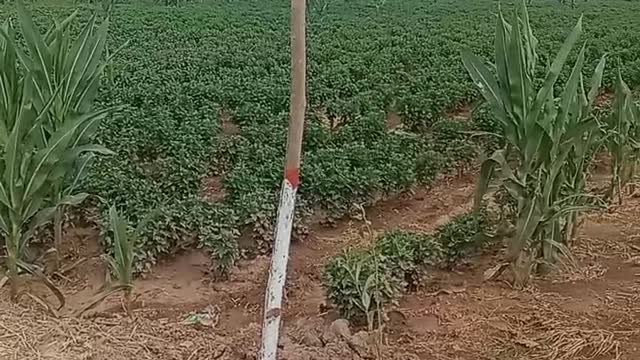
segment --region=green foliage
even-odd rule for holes
[[[487,225],[486,215],[482,212],[471,212],[454,217],[452,220],[438,228],[436,232],[436,241],[443,249],[445,262],[449,265],[457,264],[461,259],[469,256],[474,251],[481,247],[486,237],[484,233],[486,229]]]
[[[392,275],[387,266],[384,256],[374,251],[360,250],[351,250],[331,259],[326,266],[326,283],[328,295],[331,302],[336,305],[341,314],[350,319],[357,321],[365,320],[371,326],[375,322],[380,309],[394,300],[400,290],[400,285],[397,279]]]
[[[0,104],[0,144],[2,151],[0,162],[0,229],[5,240],[12,297],[16,296],[18,267],[24,268],[24,255],[29,242],[37,228],[50,221],[61,207],[76,205],[84,200],[88,194],[75,192],[78,179],[84,176],[85,165],[92,153],[108,153],[105,148],[94,143],[93,134],[110,109],[96,110],[92,107],[102,71],[101,59],[108,23],[104,23],[96,30],[92,19],[75,39],[66,32],[66,27],[74,20],[75,14],[52,27],[43,35],[35,25],[31,15],[20,0],[16,4],[25,50],[17,40],[16,33],[8,21],[2,26],[0,80],[3,95]]]
[[[418,285],[420,280],[421,270],[427,265],[434,265],[441,257],[441,250],[440,246],[431,235],[427,234],[415,233],[403,231],[391,231],[385,233],[377,239],[373,251],[383,256],[384,262],[386,263],[391,275],[395,278],[402,281],[404,288],[408,288],[415,289]]]
[[[495,74],[475,55],[466,49],[461,53],[464,64],[501,125],[501,135],[507,146],[494,152],[482,165],[476,203],[480,204],[492,180],[496,179],[517,201],[515,233],[509,240],[507,260],[517,265],[528,262],[522,259],[540,256],[548,263],[554,262],[558,253],[567,253],[566,247],[568,236],[573,233],[577,214],[593,206],[584,190],[585,174],[588,164],[587,154],[595,143],[596,120],[591,114],[591,109],[602,81],[605,59],[601,58],[589,83],[590,89],[586,93],[582,72],[585,62],[586,44],[581,48],[570,74],[558,98],[554,97],[554,89],[570,53],[582,33],[582,17],[569,34],[552,63],[548,65],[542,84],[537,79],[538,41],[533,35],[526,6],[523,1],[515,12],[513,21],[510,25],[499,10],[496,25],[495,48]],[[526,280],[530,268],[524,267],[525,276],[515,278]]]
[[[604,134],[604,143],[611,157],[611,182],[609,190],[606,196],[611,200],[617,193],[621,205],[623,196],[622,191],[623,187],[633,178],[640,153],[640,108],[634,103],[631,91],[627,85],[623,80],[619,70],[615,87],[614,100],[610,115],[605,117],[601,125],[601,129]]]
[[[516,214],[517,214],[518,204],[517,198],[513,197],[508,191],[505,187],[500,187],[493,193],[493,199],[496,204],[498,208],[500,218],[505,221],[510,222],[514,219]]]
[[[23,63],[33,75],[31,80],[35,89],[34,107],[42,108],[50,101],[49,116],[43,127],[43,138],[50,138],[55,131],[64,127],[67,118],[105,113],[93,109],[102,75],[111,58],[105,60],[108,20],[97,26],[95,15],[90,18],[88,23],[81,29],[77,38],[70,36],[68,28],[75,20],[77,11],[61,22],[57,24],[42,37],[29,16],[20,15],[23,33],[30,53],[34,57],[30,60],[24,59]],[[87,193],[78,192],[81,183],[86,177],[95,154],[112,155],[111,151],[94,143],[96,131],[100,123],[95,120],[77,129],[78,135],[73,144],[78,154],[65,158],[60,165],[66,168],[58,170],[50,189],[52,202],[57,203],[64,198],[75,198],[74,203],[80,203],[87,197]],[[54,232],[56,249],[60,249],[65,204],[59,204],[54,217]],[[19,15],[26,11],[19,6]]]
[[[446,159],[439,153],[433,150],[429,150],[418,154],[416,161],[416,180],[423,184],[430,184],[444,171],[446,164]]]
[[[220,276],[224,276],[228,270],[240,256],[240,252],[236,239],[239,233],[234,226],[237,222],[235,214],[225,207],[218,205],[212,205],[199,199],[187,199],[170,206],[158,208],[157,215],[149,220],[150,224],[143,228],[135,245],[135,255],[134,272],[142,272],[149,269],[156,261],[158,254],[171,254],[181,250],[196,247],[202,247],[211,253],[212,257],[215,261],[215,271]],[[102,239],[108,248],[113,248],[113,238],[106,236]],[[187,212],[190,217],[184,217]]]
[[[109,215],[110,223],[113,239],[113,255],[108,258],[111,272],[115,275],[118,282],[122,285],[130,287],[133,285],[133,266],[135,245],[143,224],[145,223],[141,222],[135,232],[128,234],[128,224],[118,213],[116,208],[113,205],[109,210]]]
[[[214,1],[175,7],[155,6],[152,1],[117,2],[104,1],[105,9],[111,5],[108,50],[130,41],[109,66],[110,85],[99,88],[98,108],[121,106],[124,110],[103,122],[97,132],[99,143],[116,152],[117,156],[95,158],[88,177],[76,191],[95,194],[118,206],[126,218],[135,221],[150,209],[161,208],[165,214],[152,222],[140,238],[136,254],[137,271],[190,242],[205,246],[214,254],[234,254],[235,232],[247,225],[255,228],[255,238],[269,245],[275,213],[274,206],[282,174],[289,95],[289,36],[289,3],[266,0],[258,2]],[[389,0],[373,6],[369,0],[311,2],[308,12],[308,113],[300,194],[303,206],[298,216],[300,236],[304,233],[304,218],[310,209],[324,208],[334,216],[345,215],[356,204],[373,203],[381,194],[402,191],[419,181],[427,183],[456,166],[456,159],[468,159],[468,144],[459,138],[451,148],[433,130],[446,110],[474,101],[479,94],[460,61],[459,46],[466,45],[482,56],[491,56],[495,2]],[[585,35],[591,41],[584,68],[593,69],[604,52],[621,59],[623,76],[632,85],[640,84],[638,17],[638,4],[621,1],[591,0],[578,6],[591,23]],[[539,35],[541,60],[559,45],[580,12],[545,3],[532,8],[532,17],[544,32]],[[224,177],[225,200],[214,204],[200,203],[202,180],[211,175]],[[44,26],[51,16],[71,13],[70,7],[33,4],[37,24]],[[383,115],[389,110],[401,114],[404,131],[386,131]],[[220,113],[229,114],[241,134],[222,135]],[[190,222],[192,205],[211,217],[212,228]],[[82,25],[90,21],[90,12],[102,4],[83,4],[77,17]],[[332,130],[316,118],[317,112],[340,119],[340,126]],[[2,15],[15,16],[13,4],[0,7]],[[81,26],[71,23],[68,32],[78,34]],[[605,74],[604,83],[610,86],[616,77]],[[560,83],[568,79],[569,71],[559,74]],[[104,207],[101,212],[106,220],[108,212]]]
[[[181,212],[189,211],[192,215],[189,219],[190,233],[197,233],[197,246],[207,249],[211,254],[216,263],[214,269],[217,276],[225,276],[230,269],[240,257],[240,252],[236,239],[239,235],[238,230],[232,225],[237,223],[234,213],[225,207],[219,206],[214,206],[198,200],[194,200],[183,204],[184,208]]]
[[[335,216],[341,216],[348,212],[353,203],[362,204],[371,204],[376,194],[402,191],[416,182],[416,159],[423,145],[417,137],[400,133],[387,133],[384,128],[384,119],[379,115],[369,115],[359,118],[359,123],[345,125],[333,133],[327,142],[315,148],[305,157],[302,169],[303,179],[302,196],[312,202],[330,210]]]
[[[90,302],[76,312],[76,316],[80,316],[85,312],[95,307],[111,295],[118,292],[122,292],[124,299],[123,303],[125,310],[130,317],[131,315],[131,296],[134,289],[133,279],[134,275],[134,262],[136,255],[136,249],[140,236],[143,232],[149,221],[158,214],[158,210],[149,213],[143,218],[138,223],[134,230],[130,230],[127,220],[120,215],[115,206],[109,207],[109,235],[112,245],[112,255],[108,255],[107,258],[111,274],[116,276],[116,282],[109,281],[103,285],[102,291]]]
[[[439,154],[441,158],[448,164],[468,164],[476,157],[476,146],[469,138],[469,134],[472,129],[467,120],[444,119],[434,123],[431,129],[433,136],[433,151]],[[450,165],[444,168],[453,168]]]
[[[502,133],[502,128],[500,122],[496,119],[489,106],[485,102],[474,110],[471,117],[471,126],[474,138],[479,145],[483,153],[490,154],[506,145],[503,137],[496,135]]]
[[[387,232],[378,237],[372,247],[364,249],[352,249],[330,259],[325,268],[325,285],[329,300],[336,305],[341,314],[352,319],[371,319],[387,305],[394,302],[404,291],[417,289],[427,267],[440,265],[444,262],[448,266],[468,255],[482,245],[487,222],[484,216],[472,212],[455,217],[451,222],[438,228],[434,234],[395,230]],[[363,296],[367,299],[378,299],[373,302],[367,302],[370,306],[363,306]]]
[[[113,43],[132,42],[114,62],[114,85],[101,91],[102,104],[125,106],[122,115],[107,122],[100,130],[100,139],[119,155],[97,160],[85,188],[120,206],[131,220],[152,208],[161,207],[171,218],[154,221],[140,240],[139,269],[182,246],[182,239],[202,238],[201,230],[218,241],[202,244],[213,251],[235,248],[229,233],[250,225],[261,248],[270,246],[284,155],[289,91],[289,44],[288,3],[270,0],[259,2],[210,2],[196,7],[113,6]],[[305,215],[312,209],[325,208],[334,218],[347,214],[355,204],[371,204],[380,194],[401,192],[417,181],[428,183],[470,156],[468,142],[457,136],[450,148],[446,142],[453,136],[439,120],[443,111],[477,98],[477,92],[459,60],[458,44],[466,44],[485,55],[491,54],[492,13],[493,2],[484,0],[470,4],[454,0],[434,2],[412,1],[387,1],[377,9],[368,1],[358,0],[310,5],[308,27],[308,95],[309,107],[305,137],[297,237],[303,236]],[[201,180],[212,172],[224,178],[225,202],[208,206],[214,221],[225,227],[208,229],[190,224],[191,209],[184,205],[198,202]],[[618,42],[624,40],[628,49],[637,48],[638,35],[630,29],[604,33],[594,27],[592,36],[598,44],[588,55],[588,64],[606,51],[619,53]],[[558,16],[558,7],[536,7],[536,17],[544,22],[546,43],[554,47],[567,30],[567,18],[577,18],[570,9]],[[603,24],[612,19],[633,24],[638,20],[615,9],[603,8],[597,0],[585,5],[587,14],[596,14]],[[390,108],[401,114],[406,132],[386,132],[384,115]],[[221,134],[218,113],[222,110],[230,114],[241,134],[232,136]],[[633,56],[623,56],[623,73],[640,80],[640,64]],[[315,117],[316,112],[342,119],[334,130]],[[441,131],[430,130],[436,121]],[[447,140],[437,140],[441,133]]]

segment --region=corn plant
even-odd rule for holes
[[[395,299],[402,287],[401,280],[394,277],[387,265],[383,256],[377,251],[351,250],[331,259],[325,269],[325,274],[328,297],[331,302],[336,305],[341,314],[350,319],[358,321],[366,321],[368,328],[372,330],[382,317],[381,311]]]
[[[626,185],[633,180],[636,175],[638,162],[640,161],[640,107],[632,100],[630,104],[631,110],[631,114],[633,118],[633,123],[628,135],[630,138],[629,142],[630,146],[628,157],[628,165],[626,168],[624,181]],[[635,185],[631,188],[634,189]]]
[[[640,149],[640,112],[638,108],[634,103],[630,89],[623,80],[619,69],[615,86],[614,102],[611,115],[605,118],[602,125],[603,131],[605,135],[605,139],[604,143],[611,157],[611,182],[606,197],[611,200],[617,195],[619,204],[622,204],[623,198],[622,190],[627,183],[631,180],[634,175]]]
[[[128,231],[128,222],[118,212],[115,206],[111,206],[109,210],[109,216],[111,231],[113,238],[113,255],[107,257],[110,274],[114,275],[116,280],[115,282],[108,280],[100,294],[84,308],[75,315],[79,316],[98,305],[109,296],[118,292],[122,292],[124,308],[127,314],[131,315],[131,297],[134,287],[133,282],[135,250],[136,244],[142,232],[150,220],[155,216],[156,212],[151,212],[140,221],[133,232]]]
[[[77,74],[91,68],[88,58],[80,56],[76,46],[74,61],[66,61],[59,49],[69,40],[63,33],[54,29],[42,36],[37,32],[30,15],[22,3],[17,1],[18,19],[21,25],[28,52],[24,52],[17,44],[13,27],[6,21],[0,30],[0,47],[2,62],[0,69],[0,144],[2,151],[0,162],[0,231],[4,234],[7,259],[6,263],[11,289],[11,297],[16,301],[18,293],[19,270],[38,275],[57,296],[62,306],[64,302],[62,295],[36,268],[24,261],[25,250],[36,229],[52,220],[59,207],[78,204],[86,195],[60,191],[63,179],[72,178],[77,172],[71,164],[76,164],[89,153],[106,152],[103,148],[90,143],[90,135],[110,110],[92,111],[87,101],[97,89],[97,80],[93,80],[93,85],[82,87],[83,92],[69,89],[81,86]],[[70,107],[70,103],[59,101],[60,97],[70,97],[74,94],[78,107]],[[59,70],[55,79],[45,70],[52,64]],[[73,19],[73,15],[57,26],[61,30]],[[68,105],[67,111],[61,111]]]
[[[538,42],[531,30],[526,6],[523,1],[515,11],[513,23],[507,23],[500,9],[497,20],[495,42],[495,76],[479,58],[466,49],[462,51],[463,62],[473,80],[501,123],[506,146],[494,152],[482,165],[476,200],[476,205],[480,204],[492,180],[498,180],[498,185],[505,188],[517,201],[515,220],[515,231],[509,242],[506,256],[518,279],[528,279],[530,259],[544,258],[544,263],[552,263],[559,252],[567,254],[566,239],[567,230],[577,213],[591,207],[590,197],[585,194],[582,187],[586,168],[582,154],[594,144],[592,133],[597,130],[597,123],[590,110],[600,87],[605,61],[604,56],[600,61],[590,82],[590,91],[585,93],[582,73],[586,43],[582,47],[562,92],[557,99],[554,95],[554,87],[568,57],[582,32],[582,18],[578,21],[547,70],[542,86],[537,91],[534,87],[538,56],[536,50]]]
[[[18,1],[18,15],[30,57],[18,49],[18,54],[21,62],[31,75],[28,79],[35,90],[33,100],[35,109],[42,110],[45,104],[51,103],[39,133],[43,143],[47,143],[58,129],[64,127],[69,118],[86,115],[101,114],[105,111],[94,111],[93,106],[102,75],[110,59],[103,60],[109,21],[105,20],[96,30],[96,16],[92,17],[75,39],[67,34],[67,26],[76,18],[76,12],[62,22],[58,22],[42,36],[39,32],[26,8]],[[57,206],[54,216],[54,241],[59,259],[65,205],[60,200],[64,198],[73,198],[72,204],[78,204],[86,198],[87,193],[77,193],[78,184],[85,178],[93,153],[111,154],[109,150],[91,143],[99,122],[93,121],[78,129],[77,135],[71,145],[75,148],[75,155],[62,159],[51,184],[51,198]]]
[[[113,234],[113,245],[114,243],[113,256],[109,256],[109,263],[111,271],[115,276],[117,280],[117,284],[113,289],[117,290],[121,288],[124,294],[125,309],[130,313],[131,296],[133,285],[133,271],[134,249],[135,243],[139,234],[145,223],[141,222],[135,232],[129,236],[127,232],[127,223],[118,213],[113,205],[109,211],[109,216]]]

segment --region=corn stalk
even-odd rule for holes
[[[534,84],[538,56],[536,50],[538,42],[532,32],[524,0],[515,11],[513,22],[509,25],[500,10],[497,18],[495,45],[495,74],[476,56],[466,49],[462,51],[463,63],[502,126],[506,147],[493,153],[482,165],[475,204],[479,206],[492,181],[496,180],[517,202],[514,234],[509,240],[506,258],[512,265],[517,277],[526,281],[532,260],[541,256],[549,263],[554,261],[558,251],[567,254],[566,242],[567,228],[577,213],[591,207],[589,198],[583,191],[586,165],[581,154],[591,147],[594,140],[593,133],[597,128],[597,121],[589,114],[600,85],[605,62],[602,58],[591,80],[589,93],[585,92],[582,75],[586,45],[581,48],[568,80],[559,98],[554,96],[554,87],[570,53],[582,32],[582,18],[578,21],[547,70],[542,86],[536,90]]]
[[[603,131],[605,134],[605,145],[611,157],[611,182],[606,195],[607,199],[611,200],[617,195],[620,206],[623,201],[623,197],[622,190],[629,181],[633,178],[640,150],[640,113],[638,107],[634,104],[631,92],[627,84],[623,81],[619,68],[618,71],[614,97],[613,110],[610,116],[606,117],[602,125]]]
[[[110,19],[112,14],[114,4],[114,0],[102,0],[101,3],[103,13],[105,18]],[[109,61],[106,71],[110,86],[113,86],[114,80],[114,74],[113,63]],[[106,57],[110,59],[110,53],[109,49],[108,44],[105,44]]]
[[[61,22],[56,22],[44,35],[40,34],[29,13],[22,4],[18,2],[18,15],[29,53],[29,57],[18,48],[17,53],[21,62],[31,75],[29,79],[34,90],[32,100],[35,108],[42,112],[45,104],[52,103],[40,130],[42,144],[49,142],[54,132],[63,127],[69,118],[97,113],[93,107],[102,75],[110,60],[103,61],[108,25],[108,18],[96,28],[96,16],[92,17],[75,39],[68,35],[67,30],[69,24],[76,18],[77,11]],[[72,155],[61,160],[54,176],[51,186],[51,198],[57,206],[54,216],[54,240],[58,262],[60,258],[60,247],[62,242],[65,205],[76,205],[82,202],[89,194],[76,192],[95,153],[112,154],[107,149],[91,143],[99,122],[93,122],[79,129],[77,136],[71,146],[78,150]],[[62,198],[74,199],[68,204],[61,203]]]
[[[29,13],[22,2],[17,1],[18,19],[21,25],[28,52],[24,52],[16,43],[14,30],[9,22],[5,22],[0,29],[0,144],[1,150],[0,171],[0,230],[5,238],[8,275],[11,286],[11,298],[17,299],[19,270],[38,273],[38,271],[24,261],[25,250],[36,229],[50,221],[60,207],[78,204],[87,195],[61,191],[66,180],[77,174],[75,165],[88,154],[108,151],[101,147],[90,143],[92,133],[110,110],[92,110],[90,104],[98,87],[98,74],[88,84],[82,82],[87,71],[91,73],[97,71],[99,59],[82,55],[80,43],[76,42],[67,53],[62,51],[69,42],[69,38],[60,31],[52,29],[43,36],[37,30]],[[57,29],[64,28],[73,19],[73,15],[62,23],[57,24]],[[87,44],[94,50],[100,49],[98,44]],[[47,71],[53,68],[57,69],[54,73]]]

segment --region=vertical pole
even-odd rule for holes
[[[282,311],[282,300],[286,277],[291,232],[293,223],[296,195],[299,184],[299,173],[306,101],[306,36],[305,32],[306,0],[291,0],[291,70],[292,74],[291,87],[290,112],[287,148],[284,176],[280,197],[270,273],[265,296],[264,315],[262,330],[262,339],[259,360],[276,360]]]

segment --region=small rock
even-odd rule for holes
[[[194,343],[190,341],[185,341],[180,343],[180,347],[188,348],[192,348],[194,347]]]
[[[390,310],[384,314],[384,322],[390,325],[395,325],[397,326],[406,325],[407,321],[407,317],[402,311],[396,310]]]
[[[350,340],[350,344],[355,347],[360,355],[368,353],[369,345],[369,340],[370,334],[365,331],[360,331],[352,336],[351,336]]]
[[[345,319],[339,319],[334,321],[324,333],[322,337],[322,341],[326,344],[327,343],[335,342],[348,339],[351,335],[349,327],[349,321]]]
[[[417,355],[409,353],[397,353],[399,354],[394,354],[394,355],[393,359],[412,360],[420,360],[420,359]]]
[[[315,334],[311,333],[308,333],[304,334],[301,340],[301,344],[311,347],[322,347],[323,345],[321,339]]]
[[[351,333],[349,327],[349,321],[345,319],[337,319],[330,325],[329,330],[336,335],[346,339],[347,338],[351,336]]]
[[[350,337],[347,341],[350,347],[360,356],[364,358],[370,357],[375,351],[376,347],[380,345],[379,340],[380,333],[377,331],[371,332],[363,331],[359,331],[359,332]]]
[[[324,313],[329,311],[332,309],[331,305],[326,302],[327,301],[322,301],[319,305],[319,311],[320,313]]]
[[[281,335],[279,338],[278,344],[280,348],[289,347],[293,346],[295,344],[291,339],[286,333],[282,334]]]
[[[228,346],[224,345],[220,345],[218,346],[217,346],[214,354],[213,357],[215,359],[221,358],[225,353],[229,353],[230,352]]]

